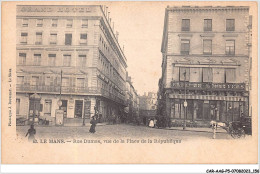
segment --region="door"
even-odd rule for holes
[[[210,116],[209,105],[209,101],[204,101],[203,106],[203,119],[206,120],[210,120]]]
[[[217,120],[217,108],[216,101],[210,101],[210,108],[209,106],[210,112],[210,119],[213,120]]]
[[[74,113],[75,117],[76,118],[82,118],[82,114],[83,104],[83,100],[75,100],[75,115]]]
[[[67,118],[67,100],[62,100],[62,103],[61,108],[64,112],[64,118]]]

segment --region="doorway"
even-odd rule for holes
[[[64,112],[64,118],[67,118],[67,100],[62,100],[61,110],[65,111]]]
[[[83,100],[75,100],[75,112],[74,116],[75,114],[75,118],[82,118],[83,103]]]

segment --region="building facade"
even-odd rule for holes
[[[144,93],[144,95],[139,97],[140,103],[140,117],[144,125],[147,125],[149,121],[148,121],[149,119],[157,117],[159,114],[157,112],[157,94],[152,92],[148,92],[148,94]]]
[[[113,31],[107,9],[102,6],[35,6],[17,5],[16,25],[17,33],[16,47],[17,53],[17,87],[16,112],[17,116],[28,118],[32,113],[30,98],[32,94],[37,93],[41,99],[36,116],[52,121],[55,117],[55,110],[60,108],[57,103],[61,98],[62,103],[61,107],[64,111],[64,117],[76,119],[89,118],[95,113],[99,114],[102,121],[106,121],[111,115],[120,115],[126,105],[125,98],[125,89],[127,61],[125,56],[118,42],[118,35]]]
[[[232,6],[222,7],[213,7],[209,6],[201,7],[181,6],[183,7],[167,7],[165,11],[165,16],[163,36],[161,51],[162,53],[162,76],[159,81],[158,99],[159,101],[158,112],[163,115],[175,120],[193,120],[207,122],[211,120],[223,121],[234,121],[239,120],[241,116],[249,116],[249,67],[249,57],[250,51],[249,42],[249,27],[250,23],[249,16],[249,7]],[[188,105],[184,104],[186,99]]]
[[[127,108],[125,109],[126,113],[126,121],[129,122],[137,122],[135,121],[139,120],[139,108],[140,106],[139,101],[139,97],[137,92],[133,85],[131,78],[127,72],[126,79],[126,96]]]
[[[157,94],[152,92],[148,92],[147,96],[145,92],[143,96],[140,96],[140,109],[145,110],[156,110],[157,108]]]

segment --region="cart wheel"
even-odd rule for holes
[[[240,128],[236,131],[238,131],[238,138],[244,138],[245,136],[245,131],[241,128]]]
[[[245,133],[243,129],[239,128],[237,130],[233,130],[231,131],[231,135],[234,139],[243,138],[245,137]]]

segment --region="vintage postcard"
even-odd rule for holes
[[[257,54],[258,22],[257,2],[227,2],[196,2],[170,2],[110,2],[106,1],[76,2],[34,2],[2,2],[2,109],[1,113],[2,127],[2,163],[7,164],[244,164],[256,164],[258,159],[258,92],[257,88],[258,78],[258,58]]]

